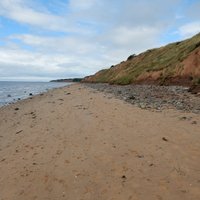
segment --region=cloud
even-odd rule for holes
[[[77,55],[69,54],[69,55],[62,53],[55,53],[49,52],[43,53],[38,51],[32,52],[18,48],[15,45],[12,49],[10,45],[8,48],[0,48],[0,79],[4,77],[35,77],[52,77],[56,78],[56,77],[60,78],[77,77],[85,76],[96,71],[93,70],[100,65],[100,62],[94,59],[90,59],[84,56],[77,60]]]
[[[193,36],[198,33],[200,32],[200,21],[196,21],[198,22],[193,22],[185,24],[179,28],[178,32],[181,36],[183,38],[187,38]]]
[[[69,4],[71,9],[74,10],[78,10],[76,9],[81,10],[83,10],[88,9],[95,5],[97,5],[95,4],[99,1],[95,0],[70,0]]]
[[[108,67],[113,64],[120,62],[122,60],[127,58],[129,54],[138,53],[149,48],[156,46],[157,37],[159,32],[156,28],[146,27],[138,27],[130,29],[126,27],[119,27],[119,29],[116,29],[111,32],[106,34],[99,38],[84,38],[73,36],[53,37],[49,37],[39,36],[27,34],[13,35],[8,38],[14,40],[18,40],[24,44],[35,48],[37,53],[38,51],[42,56],[47,55],[47,57],[51,63],[52,56],[58,58],[54,64],[60,66],[65,67],[67,70],[72,71],[72,68],[78,66],[78,69],[83,72],[89,72],[85,74],[93,73],[98,70],[102,68]],[[60,59],[59,55],[60,57],[66,59]]]
[[[36,48],[38,52],[39,51],[45,53],[51,52],[58,53],[68,53],[72,52],[72,53],[76,52],[76,55],[89,53],[95,50],[94,48],[95,48],[94,44],[91,43],[85,39],[81,39],[80,37],[72,36],[49,37],[47,36],[40,36],[28,34],[22,34],[18,35],[13,35],[8,38],[11,39],[15,39],[19,40],[25,44]]]
[[[0,1],[0,15],[1,15],[22,24],[26,24],[34,27],[38,27],[45,30],[69,32],[76,32],[81,30],[77,28],[76,28],[70,20],[68,22],[67,16],[59,16],[44,10],[40,11],[35,8],[31,8],[32,4],[31,3],[27,3],[31,1],[19,0],[3,0],[5,1]]]
[[[109,39],[116,45],[117,45],[122,48],[122,47],[126,48],[128,47],[134,49],[138,53],[147,48],[149,48],[155,45],[157,41],[157,37],[158,37],[160,32],[158,27],[151,27],[140,26],[136,27],[118,27],[114,30],[112,32]],[[146,42],[141,42],[144,41]]]

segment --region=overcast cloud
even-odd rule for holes
[[[145,50],[163,45],[170,42],[187,38],[199,32],[200,32],[200,3],[196,0],[170,0],[166,1],[154,0],[108,0],[49,0],[45,1],[35,0],[0,0],[0,80],[48,80],[58,78],[80,77],[92,74],[99,70],[110,66],[124,60],[131,54],[135,53],[137,54]]]

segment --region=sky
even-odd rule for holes
[[[200,32],[200,0],[169,0],[165,1],[159,0],[0,0],[0,81],[7,80],[40,81],[45,81],[62,78],[83,77],[94,73],[101,69],[109,67],[127,59],[130,54],[138,54],[148,49],[162,46],[168,43],[185,39],[190,37]]]

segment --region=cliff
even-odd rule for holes
[[[103,83],[118,84],[126,84],[139,83],[144,84],[175,85],[185,85],[200,84],[200,33],[189,39],[182,41],[169,44],[163,47],[148,50],[138,55],[134,55],[129,56],[127,60],[120,63],[112,66],[108,69],[104,69],[100,71],[93,75],[84,78],[83,82]]]

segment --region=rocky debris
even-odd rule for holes
[[[164,109],[175,109],[180,110],[184,112],[192,112],[200,115],[200,96],[193,94],[189,93],[187,87],[177,86],[168,86],[146,85],[128,85],[124,86],[118,85],[113,85],[98,83],[100,84],[83,83],[87,86],[97,90],[101,92],[108,93],[118,98],[135,105],[143,109],[148,109],[153,110],[160,111]]]

